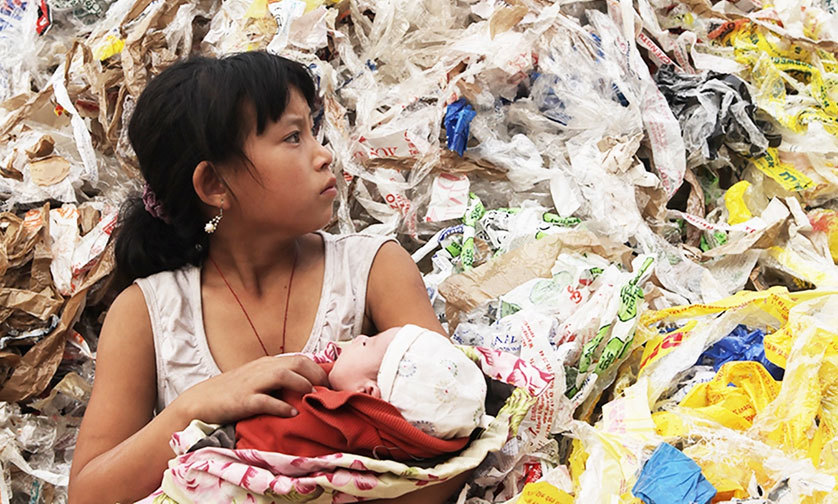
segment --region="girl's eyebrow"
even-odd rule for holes
[[[294,126],[301,128],[305,128],[307,123],[306,119],[304,117],[297,115],[289,115],[284,118],[284,122],[289,125]]]
[[[295,126],[301,129],[306,129],[308,126],[308,122],[314,120],[314,116],[313,113],[307,117],[295,114],[287,114],[282,117],[280,122],[290,126]]]

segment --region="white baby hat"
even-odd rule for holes
[[[397,408],[406,420],[427,434],[443,439],[469,436],[476,427],[480,426],[485,413],[486,383],[481,369],[446,338],[438,333],[412,325],[406,325],[398,332],[386,351],[376,379],[383,399]]]

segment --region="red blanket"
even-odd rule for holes
[[[294,392],[282,391],[279,397],[300,411],[296,417],[286,418],[269,415],[256,416],[236,423],[236,449],[255,449],[308,457],[314,457],[340,452],[344,452],[384,459],[407,460],[418,458],[430,458],[462,449],[469,442],[467,437],[445,440],[436,438],[425,433],[408,423],[394,406],[380,399],[365,394],[332,390],[318,385],[312,393],[301,395]]]

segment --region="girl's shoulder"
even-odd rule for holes
[[[331,256],[347,264],[351,264],[356,263],[360,265],[365,265],[365,269],[369,268],[373,259],[377,254],[383,245],[391,241],[397,243],[395,237],[368,233],[350,233],[337,235],[324,232],[319,232],[324,241],[324,246],[327,256]]]
[[[131,327],[135,327],[138,325],[150,328],[144,295],[140,287],[136,284],[132,284],[119,293],[111,304],[107,313],[106,318],[116,319],[121,322],[130,322]],[[145,322],[141,324],[136,324],[136,321]]]

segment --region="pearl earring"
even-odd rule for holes
[[[211,234],[215,232],[221,219],[223,218],[223,208],[219,205],[219,213],[208,222],[205,225],[204,230],[207,234]],[[223,204],[223,198],[222,200],[222,206]]]

